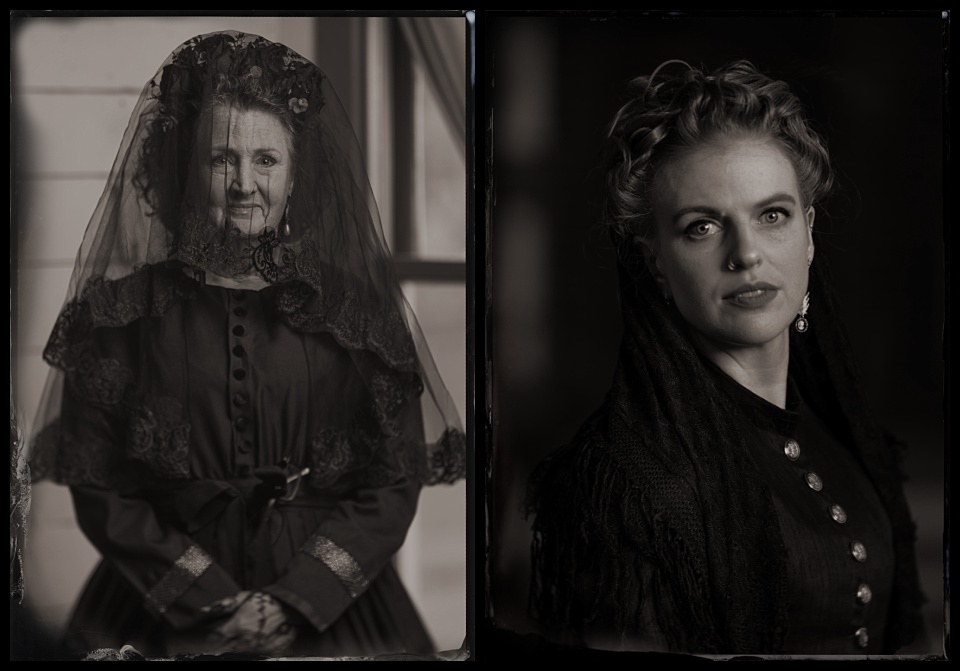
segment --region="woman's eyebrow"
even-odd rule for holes
[[[673,216],[673,222],[676,223],[685,215],[692,213],[703,214],[716,217],[721,217],[722,213],[719,209],[709,206],[699,205],[680,208]],[[796,199],[791,195],[787,193],[778,193],[758,201],[753,207],[753,209],[761,209],[775,203],[787,203],[792,205],[796,205]]]
[[[221,153],[230,153],[237,154],[239,153],[234,145],[228,144],[223,145],[214,145],[211,149],[212,152]],[[252,154],[271,153],[278,153],[282,150],[273,146],[268,146],[266,147],[258,148],[251,151]]]
[[[673,216],[673,222],[676,223],[685,215],[692,213],[705,214],[711,216],[718,217],[722,216],[721,211],[716,208],[708,206],[697,205],[693,206],[684,207],[677,211]]]
[[[761,209],[772,204],[780,202],[785,202],[796,206],[796,199],[791,195],[787,193],[777,193],[756,203],[753,209]]]

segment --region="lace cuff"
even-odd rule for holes
[[[156,615],[162,615],[180,596],[184,594],[203,573],[214,563],[209,555],[196,545],[190,545],[174,563],[173,567],[161,578],[147,594],[145,598],[145,606],[147,610]]]
[[[369,584],[359,564],[352,555],[328,538],[318,535],[309,539],[300,550],[321,562],[332,571],[353,598],[358,597]]]

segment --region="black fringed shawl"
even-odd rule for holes
[[[742,441],[742,412],[716,387],[685,333],[681,317],[661,299],[649,278],[634,281],[621,272],[624,331],[615,379],[603,405],[582,427],[573,441],[548,457],[534,473],[530,485],[527,514],[535,514],[531,614],[556,636],[582,638],[589,632],[604,631],[608,645],[629,648],[644,636],[643,612],[652,612],[670,650],[711,653],[780,653],[789,624],[786,599],[786,552],[771,494]],[[845,445],[850,445],[885,504],[894,531],[895,579],[883,650],[891,653],[912,640],[919,624],[920,594],[914,548],[915,531],[902,488],[899,445],[887,439],[866,407],[832,297],[824,264],[818,261],[811,274],[810,332],[791,335],[791,374],[804,396]],[[641,562],[655,572],[652,580],[641,581],[637,568]],[[648,598],[656,607],[643,608]]]

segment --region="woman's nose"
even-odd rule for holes
[[[230,187],[236,193],[245,195],[253,193],[255,186],[252,167],[247,161],[239,160],[233,173],[233,178]]]
[[[726,265],[729,270],[740,270],[749,269],[762,264],[762,253],[754,232],[749,224],[741,225],[735,224],[730,227],[732,231],[730,237],[729,254]]]

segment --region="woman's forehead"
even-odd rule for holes
[[[234,106],[218,105],[205,112],[201,120],[199,141],[208,141],[214,147],[231,147],[252,149],[261,148],[272,148],[292,150],[292,136],[280,118],[268,111],[255,108],[245,109]]]
[[[690,206],[689,200],[703,200],[715,205],[738,206],[762,201],[778,193],[787,193],[799,201],[799,187],[795,169],[781,146],[773,138],[752,137],[717,139],[687,150],[669,159],[660,170],[654,185],[654,201],[666,205]]]

